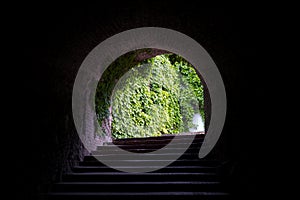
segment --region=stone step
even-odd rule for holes
[[[174,144],[170,144],[166,147],[166,144],[129,144],[115,145],[116,146],[117,146],[124,149],[148,149],[146,148],[153,149],[160,149],[164,147],[168,148],[183,148],[187,146],[187,143],[178,143]],[[106,145],[102,145],[104,146],[99,146],[98,145],[97,150],[106,149],[104,148],[108,149],[114,147],[115,149],[114,145]],[[193,143],[188,146],[190,148],[200,148],[202,143]]]
[[[154,171],[155,172],[161,172],[159,173],[166,172],[173,172],[171,173],[180,172],[187,172],[191,173],[198,172],[203,173],[207,172],[212,173],[216,173],[217,171],[217,167],[201,166],[170,166]],[[73,168],[72,167],[72,171],[76,173],[96,172],[119,172],[116,169],[105,166],[77,166]],[[142,168],[140,167],[128,166],[130,167],[117,167],[125,170],[132,169],[132,170]],[[154,166],[144,167],[145,166],[141,167],[144,169],[146,168],[150,170],[153,169],[157,169],[158,167],[159,166]]]
[[[186,139],[190,139],[192,136],[195,139],[203,139],[205,138],[205,134],[192,134],[186,135],[182,134],[178,134],[176,135],[166,135],[151,137],[132,138],[116,139],[113,141],[141,141],[158,140],[168,140],[179,139],[183,140]]]
[[[174,153],[161,154],[155,153],[149,153],[147,154],[133,154],[135,155],[129,154],[130,155],[124,154],[108,154],[96,155],[86,156],[84,157],[84,161],[93,161],[98,159],[103,160],[147,160],[153,159],[154,160],[168,160],[173,158],[184,159],[196,159],[198,158],[198,154],[185,153],[181,155],[182,154]]]
[[[121,152],[125,150],[125,151],[137,153],[146,153],[153,152],[160,149],[154,148],[143,148],[139,149],[125,148],[127,149],[119,148],[120,149],[111,148],[111,146],[108,148],[105,147],[107,146],[102,146],[102,148],[98,148],[98,150],[94,151],[91,152],[92,155],[108,154],[112,154]],[[174,147],[176,148],[168,148],[164,149],[164,152],[167,153],[180,153],[178,152],[194,153],[198,154],[200,149],[201,148],[191,148],[187,149],[183,148],[178,148]]]
[[[209,159],[211,158],[198,159],[198,153],[204,139],[204,135],[197,135],[188,149],[184,148],[191,136],[183,135],[179,139],[169,135],[160,137],[124,139],[116,140],[111,143],[107,143],[103,146],[98,146],[96,151],[93,151],[91,155],[85,156],[83,161],[78,163],[80,164],[72,168],[72,172],[62,176],[62,182],[54,184],[51,192],[43,196],[43,200],[73,199],[91,200],[94,199],[130,199],[157,200],[162,199],[166,200],[219,199],[229,199],[230,196],[224,191],[224,185],[220,182],[221,178],[218,173],[221,162]],[[156,169],[165,165],[167,160],[168,166],[158,170],[147,173],[131,173],[123,172],[122,169],[126,171],[135,171]],[[125,154],[120,149],[113,146],[113,142],[121,148],[127,151],[136,152],[134,156]],[[172,139],[175,143],[164,149],[164,153],[157,153],[156,151],[168,144]],[[97,158],[111,164],[119,170],[107,166],[103,163],[97,160]]]
[[[167,144],[171,142],[171,141],[174,142],[179,143],[190,142],[191,140],[191,138],[181,138],[179,139],[160,139],[142,140],[135,140],[137,139],[131,140],[126,139],[120,140],[115,140],[112,142],[105,142],[105,144],[112,144],[112,143],[117,145],[128,144],[135,144],[133,145],[140,144]],[[204,139],[205,138],[195,138],[194,140],[193,138],[193,143],[202,143]]]
[[[142,181],[146,182],[153,181],[167,181],[171,182],[176,181],[217,181],[218,177],[215,173],[134,173],[112,172],[91,172],[89,173],[70,173],[63,176],[63,181],[66,182],[100,182],[98,181],[105,182],[105,181],[112,182],[128,182],[129,180],[134,182],[137,181]]]
[[[111,163],[115,165],[116,166],[137,166],[135,167],[142,166],[160,166],[165,164],[165,161],[159,160],[143,160],[143,162],[142,162],[139,160],[121,160],[123,161],[117,160],[109,160],[109,163]],[[207,160],[202,160],[196,159],[192,160],[188,159],[189,160],[175,160],[177,161],[170,160],[170,165],[168,166],[212,166],[212,167],[221,165],[219,164],[221,163],[217,161]],[[79,166],[105,166],[103,163],[97,160],[93,160],[95,161],[87,161],[79,162]]]
[[[230,199],[229,193],[219,192],[190,192],[182,191],[170,192],[164,191],[166,192],[117,192],[119,193],[113,192],[90,192],[86,193],[76,192],[68,192],[70,193],[64,192],[50,193],[44,200],[54,200],[52,199],[59,200],[98,200],[102,199],[117,200],[131,199],[132,200],[154,200],[152,199],[159,200],[200,200],[198,199],[213,200],[211,199],[225,200]]]
[[[169,181],[163,182],[159,181],[147,182],[142,181],[140,182],[62,182],[55,184],[53,188],[53,192],[137,192],[135,191],[142,192],[149,192],[153,191],[160,192],[165,192],[167,187],[168,192],[184,191],[187,192],[205,192],[222,191],[221,182],[210,182],[188,181],[183,181],[177,182],[179,181],[167,182]]]

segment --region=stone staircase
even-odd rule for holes
[[[113,148],[111,143],[101,146],[89,156],[85,156],[84,160],[74,167],[72,172],[63,176],[62,182],[54,184],[51,192],[43,196],[43,199],[82,199],[86,200],[93,199],[141,199],[145,200],[150,199],[170,199],[174,200],[181,199],[229,199],[229,195],[226,191],[218,172],[220,168],[220,162],[210,159],[199,159],[198,156],[199,149],[204,139],[204,135],[196,135],[194,141],[181,157],[164,168],[152,172],[144,173],[132,173],[124,172],[108,167],[96,159],[97,156],[103,159],[114,160],[119,158],[120,151]],[[189,136],[180,136],[177,143],[169,146],[163,154],[159,154],[152,151],[162,148],[172,140],[174,136],[157,137],[133,139],[125,139],[115,140],[113,143],[123,149],[134,152],[141,153],[135,160],[124,160],[120,169],[135,169],[141,167],[150,169],[161,164],[164,159],[168,159],[169,154],[176,154],[181,149],[180,144],[186,142]],[[145,164],[145,166],[138,165],[142,160]],[[142,154],[148,152],[148,155]]]

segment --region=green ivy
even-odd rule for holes
[[[149,53],[150,49],[131,52],[120,57],[108,67],[103,74],[97,88],[96,97],[96,110],[99,124],[110,115],[109,107],[112,106],[112,137],[117,138],[146,137],[151,136],[159,136],[163,134],[176,134],[182,132],[187,132],[189,128],[193,127],[192,120],[195,113],[199,111],[204,120],[204,109],[203,86],[193,66],[181,57],[174,54],[166,54],[160,55],[138,62],[136,58],[139,53],[147,51]]]

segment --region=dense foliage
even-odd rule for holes
[[[111,133],[114,138],[124,138],[137,137],[158,136],[164,134],[174,134],[182,132],[188,132],[189,128],[193,127],[192,120],[195,113],[200,113],[204,120],[204,107],[203,88],[201,81],[193,67],[188,62],[178,55],[172,54],[166,54],[160,55],[141,61],[137,61],[136,57],[142,51],[136,51],[122,56],[109,66],[102,76],[97,88],[96,99],[96,110],[99,123],[101,123],[112,114]]]

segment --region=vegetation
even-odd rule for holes
[[[124,138],[139,137],[158,136],[164,134],[175,134],[188,131],[193,125],[192,120],[195,113],[200,113],[204,120],[204,105],[203,86],[193,66],[181,57],[175,54],[167,53],[142,60],[136,58],[144,52],[151,54],[151,49],[145,49],[128,53],[120,57],[107,68],[98,84],[95,98],[97,117],[100,125],[112,115],[110,131],[104,128],[104,132],[110,132],[114,138]]]

